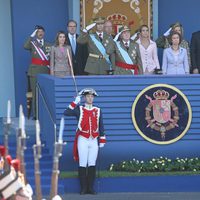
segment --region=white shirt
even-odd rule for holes
[[[44,45],[44,39],[37,39],[38,43],[43,45],[42,46]],[[43,42],[40,42],[41,41]]]
[[[99,36],[101,33],[101,37],[103,40],[103,32],[99,33],[101,32],[97,32],[95,33]]]
[[[72,35],[73,34],[68,33],[68,37],[70,41],[71,45],[72,44],[72,40],[74,37],[74,41],[76,45],[76,34]]]
[[[126,43],[126,41],[122,40],[124,44],[124,46],[127,46],[129,47],[130,43],[130,41],[129,39]],[[126,44],[127,42],[127,45]]]

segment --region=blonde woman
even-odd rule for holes
[[[165,49],[170,47],[171,46],[170,43],[170,34],[173,32],[178,32],[181,36],[181,40],[180,47],[185,48],[187,52],[189,66],[191,67],[191,58],[190,53],[189,42],[187,41],[183,38],[184,34],[184,30],[182,25],[178,22],[175,22],[177,23],[171,25],[169,29],[162,35],[164,36],[160,36],[156,41],[157,47],[159,48],[163,48]]]

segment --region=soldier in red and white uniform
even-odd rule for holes
[[[76,137],[74,145],[74,159],[79,161],[79,175],[81,190],[80,194],[96,194],[93,188],[95,178],[96,174],[96,169],[95,169],[98,152],[99,147],[103,147],[106,141],[104,130],[103,122],[102,113],[99,107],[93,106],[93,101],[95,96],[98,96],[95,90],[91,88],[83,89],[75,99],[64,112],[64,115],[69,116],[75,116],[78,121],[78,126],[76,134]],[[84,96],[85,105],[81,106],[77,105],[81,102],[81,96]],[[87,169],[88,166],[88,171]]]

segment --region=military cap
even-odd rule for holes
[[[36,25],[35,28],[36,29],[40,29],[44,31],[45,31],[44,27],[40,25]]]
[[[128,26],[124,25],[126,26],[122,26],[119,30],[119,32],[123,33],[123,32],[127,31],[131,31],[131,30]]]
[[[79,95],[84,96],[88,94],[91,94],[95,96],[98,96],[97,92],[92,88],[86,88],[82,90],[79,92]]]
[[[105,18],[103,17],[98,17],[93,20],[93,21],[98,24],[104,24],[105,22]]]

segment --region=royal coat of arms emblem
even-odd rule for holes
[[[166,84],[155,84],[149,86],[145,88],[138,94],[133,103],[132,110],[132,118],[134,126],[137,132],[146,140],[153,143],[158,144],[170,144],[176,142],[182,138],[186,134],[190,127],[192,119],[192,112],[190,104],[186,96],[177,88],[173,86]]]
[[[145,118],[148,123],[147,127],[150,127],[155,130],[159,131],[163,140],[165,139],[165,137],[166,131],[170,130],[176,127],[178,127],[179,113],[178,108],[174,102],[172,101],[177,98],[177,95],[172,96],[170,100],[169,98],[169,94],[167,91],[163,90],[158,90],[153,94],[154,100],[149,96],[147,95],[144,96],[150,101],[148,105],[145,110],[146,110],[146,118]],[[150,113],[152,112],[153,114]]]

